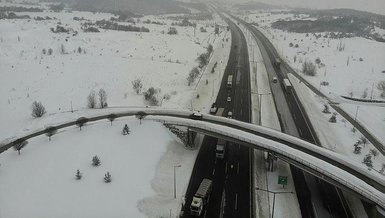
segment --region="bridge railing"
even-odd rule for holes
[[[365,197],[370,200],[374,203],[382,206],[380,207],[385,207],[385,203],[383,199],[377,196],[376,194],[369,190],[364,186],[360,186],[354,185],[353,181],[343,179],[339,176],[337,174],[345,173],[357,179],[355,176],[347,172],[343,172],[343,170],[336,167],[322,160],[317,160],[322,162],[323,165],[328,165],[327,167],[332,168],[335,173],[330,172],[314,164],[309,161],[292,154],[284,150],[274,146],[270,146],[268,147],[262,143],[259,143],[256,138],[255,140],[225,131],[221,131],[219,128],[204,127],[204,130],[233,138],[246,143],[251,144],[258,144],[258,146],[266,149],[291,159],[320,173],[353,191],[360,195]],[[175,125],[186,126],[187,122],[171,121],[165,119],[153,118],[156,120],[166,123]],[[198,129],[203,129],[202,125],[198,123],[189,122],[187,126]],[[311,156],[303,152],[297,151],[301,153],[301,156]],[[281,144],[271,140],[271,144]],[[251,137],[259,137],[253,135],[249,133]]]

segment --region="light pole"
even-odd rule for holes
[[[213,79],[212,93],[212,97],[214,98],[215,82],[217,79]]]
[[[373,94],[374,82],[373,82],[371,90],[370,100],[372,100]]]
[[[359,106],[357,106],[354,120],[356,121],[358,112]]]
[[[262,189],[258,187],[256,187],[256,190],[267,191],[265,192],[272,193],[273,195],[273,203],[272,214],[272,218],[274,218],[274,214],[275,200],[275,195],[278,194],[285,194],[289,193],[292,194],[295,192],[291,191],[285,191],[287,192],[283,191],[278,192],[276,191],[271,191],[264,189]]]
[[[173,168],[174,172],[173,170],[174,174],[173,173],[174,176],[174,199],[176,199],[176,168],[178,168],[182,166],[180,165],[174,165]]]

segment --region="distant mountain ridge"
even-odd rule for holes
[[[337,38],[352,37],[357,36],[375,40],[381,42],[385,42],[385,38],[381,35],[375,32],[375,27],[385,29],[385,16],[368,12],[360,11],[349,9],[332,9],[324,10],[302,9],[296,9],[289,12],[295,14],[306,14],[317,19],[315,20],[279,20],[271,24],[271,27],[291,32],[304,33],[311,33],[330,32],[330,35],[324,35],[327,37]]]
[[[345,16],[364,17],[374,17],[378,18],[383,19],[385,18],[385,15],[378,14],[370,12],[365,11],[361,11],[353,9],[344,8],[330,9],[314,9],[299,8],[291,10],[294,13],[299,13],[312,15],[317,16],[317,15],[322,16]]]
[[[137,14],[142,14],[146,15],[151,14],[159,14],[182,13],[191,13],[186,7],[193,8],[200,11],[207,7],[202,3],[191,3],[181,2],[173,0],[56,0],[56,1],[65,3],[71,6],[75,10],[89,11],[108,12],[115,12],[119,11],[130,12]]]
[[[240,10],[263,10],[278,9],[289,8],[287,7],[275,5],[259,2],[245,2],[247,3],[237,4],[233,6]]]

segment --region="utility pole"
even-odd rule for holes
[[[357,106],[354,120],[356,121],[357,116],[358,112],[359,106]]]
[[[173,166],[174,172],[174,199],[176,199],[176,168],[178,168],[182,166],[180,165],[175,165]]]

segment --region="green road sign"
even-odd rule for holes
[[[288,181],[288,177],[286,176],[278,176],[278,184],[283,185],[287,185]]]

